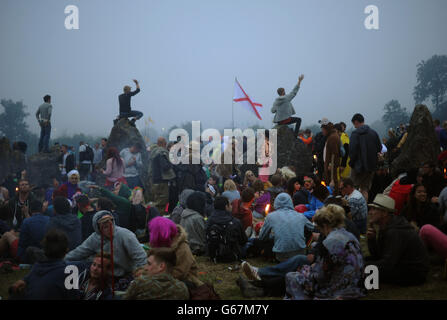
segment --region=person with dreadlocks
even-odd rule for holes
[[[101,258],[101,253],[97,253],[89,269],[84,270],[79,277],[79,288],[81,292],[81,300],[108,300],[112,299],[111,276],[112,258],[110,254],[103,252],[103,256]]]
[[[93,218],[92,224],[95,231],[79,246],[66,255],[65,260],[72,261],[77,261],[90,260],[99,252],[110,252],[112,259],[112,289],[119,291],[125,291],[127,287],[137,273],[146,263],[147,256],[137,239],[134,233],[127,229],[115,225],[115,220],[111,212],[104,210],[97,212]]]

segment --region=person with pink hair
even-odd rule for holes
[[[169,248],[175,252],[176,258],[176,264],[173,269],[172,272],[173,277],[186,283],[197,287],[203,285],[203,282],[198,279],[198,265],[187,242],[187,235],[185,230],[179,225],[177,225],[169,219],[164,217],[155,217],[148,224],[148,228],[150,236],[150,242],[149,244],[151,248],[157,248],[162,247]]]

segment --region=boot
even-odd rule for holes
[[[255,286],[247,280],[241,276],[240,275],[236,281],[236,283],[239,287],[244,297],[249,298],[263,297],[265,296],[264,291],[264,289]]]

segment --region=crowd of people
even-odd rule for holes
[[[10,299],[210,299],[218,297],[213,287],[200,280],[196,256],[207,256],[215,263],[241,262],[242,276],[236,281],[245,297],[256,297],[269,295],[283,296],[287,299],[353,299],[365,296],[365,266],[374,265],[378,268],[380,282],[401,285],[421,285],[426,281],[430,266],[429,252],[433,252],[443,259],[447,259],[447,179],[444,173],[447,163],[447,152],[443,147],[439,151],[438,163],[425,162],[392,178],[388,166],[399,153],[408,136],[407,128],[402,127],[398,135],[391,130],[389,140],[381,141],[377,133],[367,125],[362,114],[355,114],[351,119],[354,129],[350,136],[345,132],[346,124],[342,122],[334,124],[326,118],[320,120],[321,131],[314,136],[309,129],[295,132],[298,143],[303,143],[310,149],[314,159],[313,171],[298,176],[292,166],[281,167],[272,175],[266,174],[262,165],[256,170],[241,171],[244,167],[234,164],[171,163],[168,152],[174,146],[161,137],[149,149],[148,175],[151,183],[142,183],[141,174],[144,165],[141,152],[145,146],[135,143],[121,150],[107,146],[107,138],[92,147],[80,141],[78,161],[67,145],[62,145],[59,161],[60,175],[52,177],[52,186],[32,186],[23,171],[15,189],[1,187],[0,226],[0,253],[2,260],[31,265],[29,275],[10,286]],[[66,266],[74,266],[79,270],[76,289],[66,287]],[[261,268],[251,265],[245,259],[263,257],[273,265]],[[297,92],[303,76],[288,97],[282,89],[278,93],[288,104]],[[51,108],[44,104],[37,116],[51,113]],[[140,90],[137,82],[137,91],[124,90],[129,99]],[[149,184],[152,201],[146,201],[144,195]],[[360,241],[367,242],[369,256],[361,248]],[[105,177],[105,183],[99,186],[96,182],[99,176]],[[299,130],[300,118],[291,121]],[[43,137],[41,152],[48,151]],[[233,150],[237,141],[233,140],[228,147]],[[442,131],[438,136],[442,147]]]

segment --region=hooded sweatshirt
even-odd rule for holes
[[[47,231],[54,228],[63,231],[67,235],[69,246],[69,250],[72,250],[82,243],[82,228],[80,220],[78,219],[76,215],[69,213],[65,213],[63,214],[56,214],[50,218],[47,227]]]
[[[28,275],[23,279],[26,283],[25,298],[27,300],[69,300],[71,299],[76,300],[80,298],[80,292],[77,290],[67,290],[64,285],[67,274],[64,272],[67,265],[76,265],[80,274],[86,268],[85,264],[77,262],[66,262],[62,260],[48,260],[50,261],[36,263],[33,267]]]
[[[378,239],[368,239],[368,247],[371,254],[368,264],[376,265],[379,270],[379,274],[383,272],[388,274],[393,271],[405,269],[416,272],[420,275],[425,275],[429,269],[429,261],[427,252],[422,241],[413,227],[404,217],[392,215],[390,221],[386,227],[378,232]]]
[[[194,190],[190,189],[186,189],[181,192],[181,193],[179,197],[179,203],[174,209],[170,216],[170,218],[174,223],[178,224],[180,223],[181,215],[183,211],[186,207],[186,202],[188,197],[193,193],[194,193]]]
[[[141,246],[134,233],[124,228],[115,225],[115,221],[113,219],[113,246],[114,268],[114,275],[120,277],[133,272],[146,264],[147,254]],[[73,261],[90,260],[97,254],[101,252],[101,234],[98,225],[98,221],[105,215],[112,215],[109,211],[103,210],[96,213],[92,222],[95,232],[88,237],[83,243],[74,250],[71,251],[66,255],[65,260]],[[103,252],[110,252],[110,239],[104,238],[103,243],[104,243]]]
[[[353,131],[350,138],[350,147],[349,154],[350,160],[349,165],[357,172],[371,172],[375,170],[377,165],[377,157],[378,153],[382,151],[382,144],[379,137],[377,133],[367,125],[363,125]]]
[[[267,240],[270,236],[274,241],[273,252],[283,253],[302,250],[306,247],[304,228],[306,227],[311,230],[315,229],[313,225],[303,214],[297,213],[294,209],[291,197],[286,193],[281,193],[276,198],[274,202],[275,211],[267,215],[265,219],[264,224],[260,232],[259,239],[262,240]]]
[[[180,224],[185,230],[188,236],[188,241],[190,245],[192,253],[199,254],[206,252],[206,236],[205,231],[206,227],[205,222],[203,215],[205,207],[205,198],[202,193],[197,191],[190,195],[187,200],[187,208],[182,212],[181,217]]]
[[[295,97],[299,89],[300,88],[298,83],[290,93],[283,96],[280,96],[275,99],[273,106],[270,111],[275,114],[273,122],[277,123],[284,120],[290,118],[294,113],[295,115],[295,110],[292,104],[291,105],[291,100]]]

